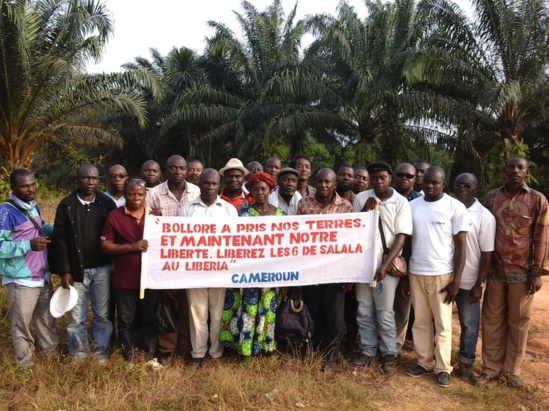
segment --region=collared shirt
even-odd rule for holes
[[[357,194],[355,194],[352,190],[348,190],[350,191],[347,191],[348,195],[348,198],[342,197],[343,198],[350,202],[352,205],[355,199]],[[341,198],[341,195],[340,196]]]
[[[241,191],[240,195],[237,196],[231,199],[225,195],[225,188],[223,188],[220,193],[220,197],[225,201],[231,204],[235,207],[236,210],[238,210],[243,206],[241,205],[246,205],[250,202],[249,199],[244,190]]]
[[[490,191],[486,196],[483,203],[485,207],[492,212],[496,220],[495,263],[495,276],[499,279],[511,283],[527,281],[530,268],[533,264],[537,265],[543,264],[547,256],[548,250],[549,219],[547,199],[543,194],[530,188],[525,183],[517,193],[512,198],[504,186]]]
[[[209,206],[205,204],[200,196],[187,204],[180,210],[179,215],[183,217],[203,217],[224,219],[228,217],[231,218],[238,218],[238,213],[235,207],[230,203],[224,200],[218,195],[216,201]]]
[[[147,204],[150,208],[159,212],[164,216],[177,216],[181,207],[200,196],[200,189],[192,183],[186,182],[185,191],[179,201],[169,189],[167,181],[158,185],[147,192]]]
[[[473,203],[467,210],[470,230],[467,232],[466,239],[467,246],[466,251],[466,260],[461,279],[460,288],[466,290],[470,290],[476,283],[480,266],[481,252],[494,252],[494,247],[496,224],[494,216],[475,198]]]
[[[272,205],[279,208],[284,211],[288,215],[297,215],[298,207],[299,201],[303,198],[299,192],[295,191],[291,198],[288,204],[285,199],[281,196],[280,197],[279,188],[277,188],[270,194],[268,198],[268,202]]]
[[[117,207],[117,208],[125,205],[126,204],[126,200],[124,196],[121,197],[117,199],[109,192],[111,191],[105,191],[104,194],[113,200]]]
[[[303,198],[299,203],[297,215],[316,214],[327,214],[344,213],[348,213],[352,211],[352,206],[347,200],[343,199],[334,191],[334,195],[332,199],[332,202],[325,206],[321,204],[316,200],[316,196],[311,196]]]
[[[144,224],[147,216],[153,212],[147,207],[142,217],[138,219],[129,211],[124,207],[120,207],[107,215],[101,237],[101,241],[106,240],[111,241],[115,244],[132,244],[143,239]],[[112,256],[114,265],[113,287],[123,289],[137,289],[140,287],[142,251],[133,251]]]

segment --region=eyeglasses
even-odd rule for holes
[[[132,178],[134,179],[129,179],[126,183],[127,186],[135,185],[136,184],[142,187],[146,187],[146,183],[144,180],[140,179]]]
[[[463,184],[458,183],[454,184],[454,189],[459,190],[463,189],[470,190],[473,186],[473,184],[465,183]]]
[[[399,172],[398,173],[397,171],[396,176],[400,178],[405,178],[409,180],[410,180],[416,177],[416,175],[407,173]]]

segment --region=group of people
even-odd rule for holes
[[[139,299],[141,256],[149,248],[143,232],[146,219],[153,215],[225,219],[282,215],[333,214],[379,210],[377,266],[372,283],[303,285],[303,297],[315,324],[311,345],[324,354],[324,371],[335,371],[344,339],[350,346],[357,342],[359,354],[349,358],[355,367],[370,367],[379,364],[384,375],[395,375],[413,312],[412,336],[418,362],[405,371],[412,378],[435,372],[438,386],[447,387],[451,384],[452,304],[456,302],[461,328],[457,375],[478,385],[503,378],[510,387],[523,386],[519,373],[525,354],[533,294],[539,290],[548,250],[549,221],[546,197],[524,183],[530,172],[526,158],[510,157],[504,166],[505,185],[489,192],[482,203],[475,198],[479,188],[477,178],[468,172],[459,175],[452,186],[455,198],[445,193],[446,177],[442,168],[420,161],[392,166],[381,160],[359,169],[344,164],[335,169],[321,168],[312,179],[313,163],[305,156],[298,156],[285,168],[277,157],[244,165],[235,157],[219,170],[204,167],[203,162],[174,155],[166,160],[163,183],[160,165],[151,159],[142,164],[140,178],[130,178],[123,165],[113,165],[107,172],[108,191],[99,191],[100,171],[89,163],[77,168],[75,191],[59,203],[53,226],[43,221],[35,201],[36,185],[32,172],[20,168],[10,174],[12,194],[0,207],[0,273],[7,288],[12,338],[18,365],[26,369],[33,367],[34,339],[29,328],[32,320],[40,354],[48,355],[56,351],[59,339],[49,307],[52,290],[50,272],[60,276],[63,288],[75,287],[79,297],[76,306],[70,311],[67,329],[70,358],[76,361],[92,356],[99,362],[107,362],[115,324],[123,358],[131,361],[137,349],[143,350],[148,362],[186,354],[192,367],[199,367],[207,356],[220,359],[226,346],[237,351],[244,364],[253,356],[276,351],[276,309],[286,292],[279,288],[146,290],[143,299]],[[155,324],[156,306],[168,297],[179,313],[174,333],[159,333]],[[475,378],[473,371],[480,323],[482,291],[483,372]],[[407,263],[407,273],[397,274],[393,268],[395,259],[402,257]],[[92,340],[88,339],[88,302],[92,302]]]

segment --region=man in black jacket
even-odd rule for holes
[[[77,190],[61,201],[56,212],[51,248],[49,255],[50,268],[52,272],[60,275],[64,289],[72,285],[78,290],[78,303],[70,313],[67,330],[69,342],[69,353],[79,359],[85,358],[91,351],[99,361],[106,361],[113,328],[109,315],[111,261],[109,256],[102,253],[100,249],[100,238],[106,216],[117,207],[112,200],[97,189],[99,178],[98,169],[91,164],[84,164],[78,168],[76,175]],[[87,309],[89,300],[91,300],[93,315],[93,332],[94,344],[91,350],[87,330]]]

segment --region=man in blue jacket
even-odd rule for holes
[[[48,238],[52,231],[52,226],[41,220],[39,209],[35,201],[36,185],[32,172],[24,169],[17,169],[10,174],[10,182],[12,193],[8,201],[0,205],[0,274],[3,278],[2,284],[6,285],[9,303],[9,315],[12,337],[17,363],[23,369],[33,368],[34,339],[29,328],[32,319],[36,335],[39,352],[44,355],[50,354],[56,350],[59,340],[55,327],[55,321],[49,310],[49,304],[52,294],[52,286],[48,269],[47,246],[50,242]]]

